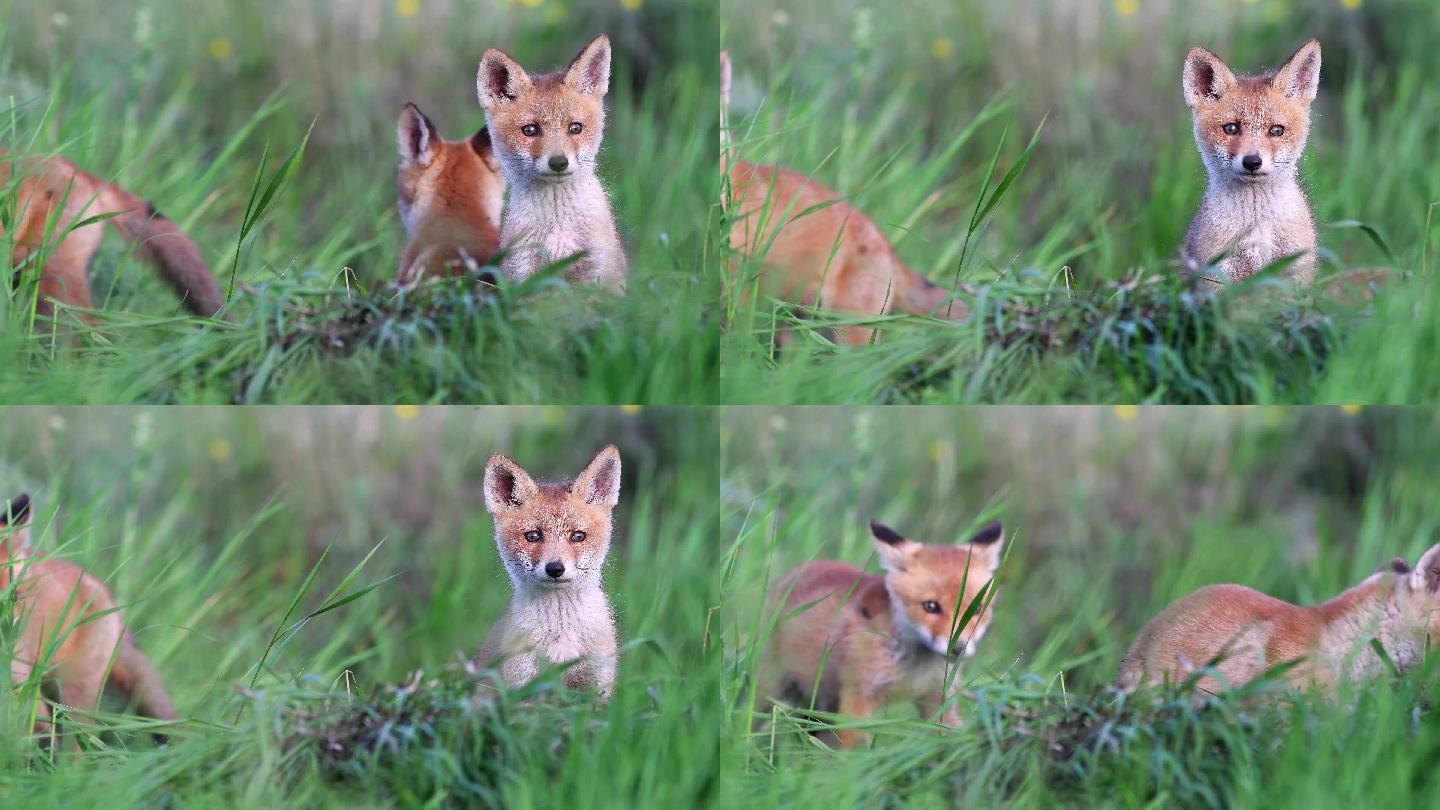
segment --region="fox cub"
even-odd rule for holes
[[[728,212],[731,219],[729,244],[738,255],[756,258],[762,266],[762,286],[784,300],[847,313],[882,316],[897,312],[963,321],[969,316],[969,307],[954,298],[951,290],[935,284],[905,264],[877,223],[834,191],[793,170],[730,159],[725,119],[731,76],[729,54],[721,52],[721,175],[729,181]],[[867,345],[875,329],[847,325],[836,329],[836,340],[851,345]]]
[[[603,33],[590,42],[565,70],[531,77],[513,58],[493,47],[483,53],[477,80],[478,97],[487,117],[490,136],[509,185],[509,199],[501,231],[501,241],[506,254],[502,264],[506,276],[516,279],[526,279],[547,265],[581,255],[565,272],[570,282],[593,281],[623,290],[628,266],[605,189],[597,174],[597,158],[603,137],[605,118],[603,101],[609,85],[611,53],[609,39]]]
[[[1180,683],[1214,662],[1215,675],[1207,673],[1197,679],[1197,688],[1211,692],[1243,685],[1274,666],[1299,661],[1284,675],[1293,687],[1314,686],[1331,692],[1341,680],[1358,681],[1383,675],[1389,668],[1368,642],[1377,640],[1394,666],[1403,671],[1419,663],[1432,640],[1440,639],[1440,543],[1424,553],[1413,570],[1399,557],[1354,587],[1315,607],[1300,607],[1239,585],[1211,585],[1176,601],[1145,625],[1121,663],[1116,685],[1126,691],[1167,681]]]
[[[444,140],[431,120],[415,104],[406,104],[398,118],[397,135],[401,161],[398,173],[398,210],[407,235],[407,244],[401,257],[395,282],[400,286],[411,286],[427,273],[463,275],[490,262],[498,252],[500,219],[506,185],[491,143],[488,129],[482,128],[465,141]]]
[[[513,688],[530,682],[544,666],[570,663],[564,681],[572,688],[593,689],[608,698],[617,668],[617,635],[611,607],[601,585],[601,576],[612,533],[612,513],[619,496],[621,465],[619,452],[612,444],[601,451],[572,483],[536,484],[517,463],[498,453],[489,458],[483,484],[487,509],[494,518],[496,542],[514,591],[508,608],[492,628],[472,663],[478,667],[498,666],[505,683]]]
[[[1194,137],[1207,172],[1207,189],[1183,242],[1182,261],[1191,273],[1225,255],[1219,266],[1228,282],[1243,280],[1273,262],[1289,256],[1299,256],[1285,271],[1293,282],[1307,285],[1315,276],[1316,232],[1309,205],[1297,179],[1298,165],[1307,140],[1311,105],[1317,94],[1321,64],[1320,42],[1312,39],[1303,44],[1276,73],[1259,76],[1235,76],[1218,56],[1201,47],[1191,48],[1185,59],[1183,74],[1184,97],[1192,112]],[[1213,279],[1206,286],[1219,286]]]
[[[30,545],[30,496],[23,494],[0,506],[0,593],[14,587],[15,613],[21,627],[11,660],[12,683],[19,685],[29,680],[36,665],[50,667],[44,678],[57,686],[59,702],[86,713],[97,708],[106,680],[132,696],[142,714],[161,720],[175,720],[177,716],[163,682],[147,658],[136,647],[105,584],[78,566],[63,559],[51,559],[35,553]],[[38,697],[35,707],[37,733],[49,734],[50,707]]]
[[[768,644],[760,670],[757,711],[766,711],[771,700],[778,699],[822,711],[866,718],[891,699],[910,699],[928,720],[944,706],[940,721],[953,727],[961,723],[953,699],[960,658],[971,656],[990,623],[993,601],[992,582],[1002,556],[1003,530],[1000,522],[990,523],[963,545],[929,545],[906,539],[890,528],[872,521],[871,536],[885,574],[868,574],[854,566],[836,561],[813,561],[790,572],[777,584],[773,598],[783,601],[781,619]],[[840,747],[850,748],[864,741],[863,733],[846,728],[838,733]],[[983,601],[964,628],[954,626],[980,597]]]
[[[213,317],[224,303],[215,279],[195,244],[173,223],[140,198],[117,185],[99,179],[60,157],[31,158],[0,151],[0,188],[14,188],[14,210],[0,219],[0,234],[13,242],[12,267],[20,268],[32,258],[45,260],[39,272],[37,310],[40,315],[52,315],[56,304],[87,309],[94,308],[87,274],[90,262],[102,243],[102,224],[110,224],[135,245],[135,254],[155,266],[193,315]]]

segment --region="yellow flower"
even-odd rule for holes
[[[211,460],[218,462],[222,462],[228,459],[232,453],[232,446],[230,442],[223,438],[217,438],[211,440],[208,446],[208,454]]]
[[[1359,9],[1363,4],[1363,0],[1341,0],[1342,7],[1349,9]]]
[[[1341,411],[1346,414],[1351,416],[1359,414],[1362,409],[1362,405],[1355,405],[1343,405],[1339,406]]]
[[[218,36],[211,40],[208,47],[209,52],[212,58],[217,61],[224,61],[230,58],[233,53],[233,48],[232,44],[228,38],[223,36]]]
[[[930,45],[930,50],[933,57],[938,60],[946,60],[954,53],[954,45],[952,40],[946,36],[941,36],[934,39]]]
[[[639,414],[642,410],[643,405],[633,404],[629,404],[625,405],[620,405],[619,408],[624,414]]]
[[[945,449],[944,443],[940,441],[935,441],[930,445],[929,452],[929,456],[932,462],[938,462],[942,456]]]
[[[520,0],[521,4],[530,7],[536,7],[540,5],[544,0]]]
[[[1122,16],[1131,16],[1137,13],[1139,5],[1138,0],[1115,0],[1114,7],[1116,12]]]
[[[395,415],[401,422],[409,422],[415,420],[419,414],[419,407],[415,405],[395,405],[394,410]]]
[[[638,10],[643,6],[643,0],[620,0],[620,5],[625,9],[633,11]]]
[[[1112,408],[1115,417],[1120,421],[1125,422],[1133,421],[1138,416],[1139,410],[1139,406],[1133,405],[1117,405]]]
[[[420,4],[419,0],[396,0],[395,7],[396,13],[402,17],[412,17],[419,13],[420,9]]]

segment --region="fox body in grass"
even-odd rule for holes
[[[136,647],[105,584],[80,567],[63,559],[50,559],[33,552],[30,542],[30,498],[23,494],[7,503],[0,502],[0,593],[14,586],[16,615],[21,629],[11,660],[11,680],[17,686],[30,678],[35,665],[52,667],[51,677],[58,687],[59,702],[85,712],[96,710],[106,680],[132,696],[143,714],[160,720],[174,720],[177,716],[161,678],[146,657]],[[39,733],[48,733],[50,707],[42,700],[37,700],[35,708]]]
[[[618,653],[617,636],[611,605],[602,587],[601,576],[612,533],[612,511],[618,501],[621,467],[619,451],[612,445],[602,450],[573,482],[554,484],[536,483],[516,462],[497,453],[487,463],[484,486],[487,509],[494,518],[496,543],[514,590],[509,606],[491,630],[473,661],[478,667],[496,666],[507,685],[514,687],[530,682],[545,666],[569,664],[564,680],[571,688],[592,689],[607,697],[614,680]]]
[[[886,526],[871,522],[872,538],[885,574],[868,574],[853,565],[835,561],[814,561],[787,573],[775,588],[775,599],[782,600],[780,621],[767,645],[758,686],[758,711],[764,711],[775,698],[820,710],[865,718],[893,699],[911,699],[928,720],[944,705],[943,724],[959,725],[959,710],[951,703],[960,657],[972,655],[990,622],[993,599],[988,597],[951,644],[954,626],[993,578],[1001,558],[1004,532],[1000,523],[989,524],[964,545],[929,545],[908,540]],[[851,748],[865,739],[863,733],[847,728],[838,732],[840,747]]]
[[[1219,678],[1206,674],[1196,680],[1199,689],[1211,691],[1242,686],[1274,666],[1299,661],[1285,675],[1291,685],[1332,690],[1342,681],[1360,681],[1384,674],[1390,668],[1369,645],[1370,638],[1378,641],[1394,665],[1402,671],[1419,663],[1429,643],[1440,638],[1440,543],[1425,552],[1413,570],[1399,557],[1356,586],[1313,608],[1298,606],[1239,585],[1208,586],[1178,600],[1144,626],[1122,662],[1116,684],[1124,690],[1166,682],[1182,682],[1213,662]]]
[[[501,231],[501,243],[505,253],[502,268],[509,278],[526,279],[548,265],[584,254],[565,270],[569,282],[593,281],[623,290],[628,264],[605,190],[597,174],[597,159],[604,131],[604,98],[609,86],[611,49],[608,37],[602,34],[593,39],[565,70],[531,77],[516,61],[498,49],[488,48],[482,56],[477,77],[478,98],[486,114],[490,136],[508,183],[509,195]]]
[[[37,311],[42,315],[52,314],[54,303],[87,309],[94,307],[86,271],[102,240],[102,222],[111,224],[136,245],[135,253],[154,265],[193,314],[211,318],[224,303],[214,276],[193,242],[178,227],[143,200],[116,184],[105,182],[59,157],[25,157],[0,151],[0,188],[14,188],[14,215],[6,218],[11,230],[6,236],[13,241],[12,266],[18,267],[33,256],[44,253],[44,264],[39,273]],[[109,215],[104,221],[80,225],[87,219]]]
[[[1296,283],[1307,284],[1315,277],[1316,232],[1308,201],[1297,179],[1298,166],[1308,136],[1311,104],[1317,95],[1321,64],[1320,43],[1313,39],[1306,42],[1276,73],[1260,76],[1235,76],[1218,56],[1203,48],[1192,48],[1186,56],[1183,73],[1184,98],[1192,113],[1195,140],[1207,172],[1206,193],[1185,237],[1182,249],[1183,262],[1191,273],[1225,255],[1219,266],[1228,282],[1239,281],[1288,256],[1300,256],[1284,271]]]
[[[728,54],[721,52],[721,175],[729,180],[730,246],[740,255],[756,258],[762,264],[762,285],[784,300],[840,312],[881,316],[897,312],[961,320],[969,316],[969,307],[954,299],[951,292],[906,266],[876,223],[834,191],[793,170],[730,159],[724,114],[728,101],[731,70]],[[869,343],[874,329],[851,326],[836,329],[839,341],[853,345]]]
[[[452,141],[442,138],[432,121],[413,103],[403,107],[397,125],[397,138],[401,159],[398,175],[398,210],[408,236],[397,271],[396,284],[409,287],[426,274],[462,275],[489,263],[499,250],[499,231],[505,184],[487,129],[482,128],[466,141]]]

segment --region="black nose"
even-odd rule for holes
[[[1257,154],[1246,155],[1242,159],[1242,165],[1247,171],[1254,172],[1258,170],[1262,164],[1262,158]]]
[[[564,171],[568,165],[568,159],[562,154],[549,156],[548,163],[551,170],[557,172]]]
[[[565,573],[565,566],[563,562],[557,560],[548,562],[545,566],[545,571],[551,578],[558,579]]]

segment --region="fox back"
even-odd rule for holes
[[[487,508],[494,518],[496,546],[513,587],[512,603],[487,638],[476,660],[482,666],[498,661],[504,679],[513,686],[532,680],[542,665],[578,662],[567,671],[567,682],[579,688],[596,688],[605,694],[614,676],[617,642],[612,610],[601,586],[602,571],[611,539],[613,509],[618,502],[621,457],[613,444],[604,448],[574,481],[556,484],[536,483],[517,463],[498,453],[487,464],[484,489]]]
[[[1239,281],[1288,256],[1299,256],[1285,271],[1294,282],[1309,283],[1315,274],[1316,234],[1308,202],[1297,180],[1298,167],[1309,133],[1310,107],[1317,94],[1321,62],[1319,42],[1308,40],[1277,72],[1259,76],[1235,76],[1220,58],[1202,47],[1192,48],[1186,56],[1182,79],[1185,99],[1192,112],[1194,137],[1208,176],[1204,199],[1187,233],[1182,252],[1185,265],[1192,272],[1225,256],[1219,266],[1228,282]]]
[[[416,106],[408,103],[401,112],[397,126],[397,137],[401,160],[398,172],[398,209],[407,234],[407,242],[397,270],[396,283],[407,287],[427,273],[454,275],[472,272],[489,263],[499,250],[499,231],[505,183],[486,127],[464,141],[444,140],[431,120]]]
[[[565,272],[570,281],[596,281],[622,288],[628,267],[604,187],[598,178],[597,163],[605,126],[604,96],[608,90],[611,52],[607,36],[598,35],[565,70],[533,76],[505,53],[492,47],[483,54],[477,80],[478,97],[486,114],[491,138],[509,184],[510,196],[502,228],[502,243],[506,251],[504,271],[514,279],[528,278],[543,267],[582,254]]]

